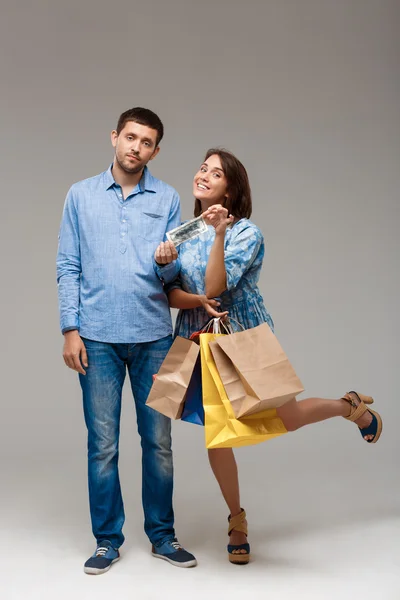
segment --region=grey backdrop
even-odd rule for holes
[[[71,563],[78,568],[92,547],[86,496],[85,434],[77,376],[64,366],[58,320],[55,263],[58,229],[65,195],[71,183],[103,171],[113,159],[109,136],[121,111],[139,104],[159,112],[166,130],[161,153],[152,165],[152,173],[176,187],[181,195],[183,217],[188,218],[192,211],[191,181],[207,147],[221,144],[236,153],[248,169],[254,196],[254,220],[265,234],[267,251],[260,287],[275,322],[277,335],[305,384],[307,395],[339,396],[350,388],[374,395],[384,420],[384,433],[377,447],[364,445],[354,426],[338,419],[311,427],[260,446],[237,451],[245,504],[259,530],[259,538],[289,535],[292,528],[368,517],[372,514],[396,514],[400,493],[398,478],[399,426],[399,163],[400,139],[399,26],[400,2],[393,0],[204,0],[196,2],[182,0],[41,2],[3,2],[0,35],[2,136],[1,299],[2,310],[1,443],[4,511],[0,514],[8,539],[23,546],[31,539],[45,536],[53,549],[66,540],[76,552]],[[226,511],[208,467],[201,428],[180,422],[174,424],[178,534],[193,547],[221,548],[223,553]],[[127,548],[133,548],[135,534],[147,552],[141,524],[139,450],[132,399],[128,390],[124,396],[121,448],[121,474],[127,514]]]

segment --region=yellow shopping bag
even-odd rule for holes
[[[237,419],[234,414],[231,404],[227,396],[209,347],[209,342],[214,340],[222,334],[212,334],[208,333],[200,335],[200,343],[202,374],[203,400],[205,415],[206,448],[217,448],[238,447],[257,444],[288,432],[283,423],[276,413],[276,409],[270,409],[262,412]]]

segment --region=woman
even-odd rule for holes
[[[264,305],[262,297],[257,286],[264,256],[264,245],[262,233],[249,219],[252,211],[251,191],[246,170],[240,161],[229,152],[219,149],[210,149],[193,181],[193,193],[195,197],[195,216],[202,214],[209,229],[199,237],[187,241],[180,246],[181,271],[179,279],[167,287],[170,306],[180,309],[177,318],[175,334],[188,338],[193,333],[202,329],[211,316],[233,317],[232,326],[237,321],[246,329],[254,327],[266,321],[273,330],[273,322]],[[338,400],[310,398],[299,401],[294,399],[276,410],[287,431],[293,431],[305,425],[322,421],[335,416],[341,416],[355,422],[367,443],[376,443],[382,431],[382,418],[366,406],[373,402],[372,398],[350,391]],[[241,509],[237,467],[232,449],[213,449],[208,451],[210,463],[230,512],[228,533],[230,538],[228,548],[229,560],[236,564],[248,564],[250,557],[250,548],[247,542],[247,525],[245,511]],[[155,259],[160,264],[170,263],[174,255],[174,250],[167,241],[157,248]]]

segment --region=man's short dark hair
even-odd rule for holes
[[[124,128],[127,122],[132,121],[148,127],[157,131],[157,136],[156,145],[158,146],[164,135],[164,128],[159,116],[149,109],[140,107],[136,107],[126,111],[120,115],[116,129],[118,136]]]

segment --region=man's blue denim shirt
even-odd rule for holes
[[[163,285],[174,280],[179,271],[179,260],[162,267],[157,266],[153,258],[155,250],[160,242],[166,239],[165,233],[180,224],[180,202],[178,193],[170,186],[152,176],[146,166],[140,182],[124,201],[121,187],[114,181],[111,166],[107,171],[73,185],[67,195],[60,229],[57,259],[57,275],[61,332],[77,329],[82,337],[98,341],[114,343],[139,343],[157,340],[172,333],[171,315]]]

